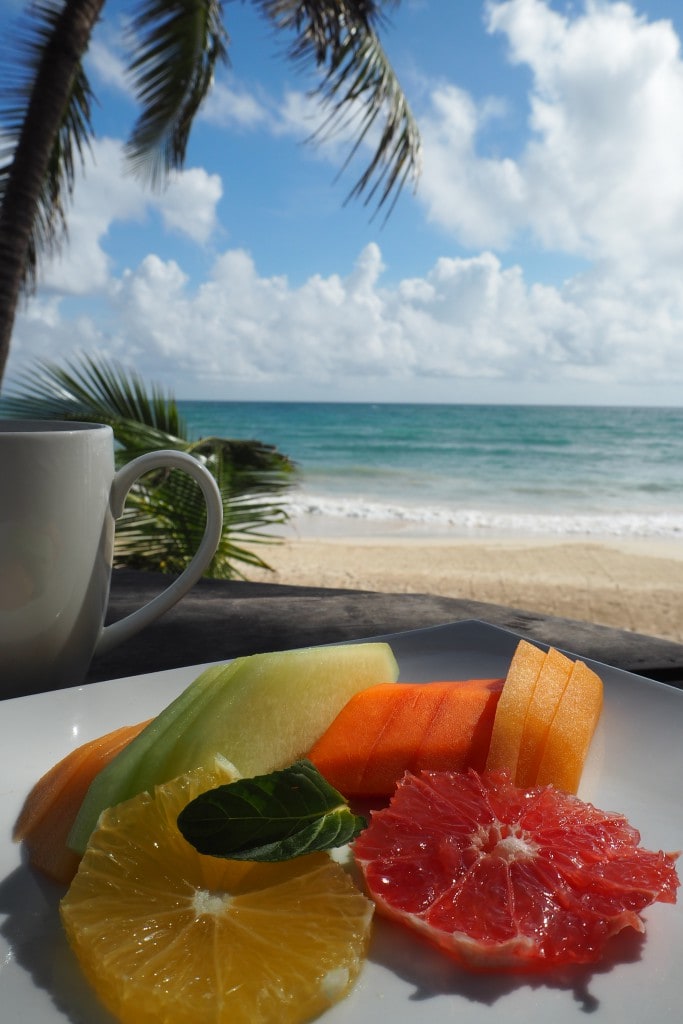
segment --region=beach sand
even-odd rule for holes
[[[274,571],[247,570],[249,580],[286,584],[358,589],[400,593],[428,593],[506,605],[530,611],[593,622],[683,642],[683,545],[674,541],[582,538],[493,538],[484,540],[461,538],[350,535],[309,535],[295,524],[282,543],[256,549]]]

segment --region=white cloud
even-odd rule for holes
[[[150,381],[173,382],[179,396],[238,397],[268,381],[291,396],[343,394],[353,398],[355,380],[380,381],[410,399],[428,387],[442,394],[449,389],[483,397],[506,383],[508,400],[532,386],[538,399],[567,401],[574,394],[613,395],[621,386],[651,402],[657,389],[683,383],[683,353],[679,344],[683,297],[683,284],[672,271],[668,279],[641,280],[636,287],[600,270],[587,273],[558,288],[528,282],[519,266],[506,266],[490,251],[471,258],[440,258],[423,278],[404,280],[390,287],[383,284],[383,258],[374,242],[363,250],[348,274],[312,275],[297,287],[282,276],[262,277],[248,252],[228,250],[216,259],[209,279],[195,287],[176,262],[151,255],[110,286],[109,310],[98,317],[69,321],[56,304],[34,304],[18,319],[14,360],[15,365],[31,352],[97,350],[132,364]],[[645,383],[654,386],[646,398]]]
[[[146,199],[142,188],[132,177],[124,174],[123,156],[121,144],[115,140],[105,139],[95,142],[87,157],[84,174],[77,180],[72,204],[68,212],[68,245],[64,246],[60,255],[44,263],[40,278],[48,288],[67,293],[84,295],[106,286],[109,275],[109,260],[102,244],[112,223],[118,220],[139,220],[144,216]]]
[[[132,97],[133,93],[130,80],[121,54],[118,37],[114,38],[109,31],[108,33],[98,33],[91,39],[87,53],[87,61],[89,70],[104,84],[115,89],[122,94]]]
[[[216,81],[200,109],[199,118],[209,123],[224,128],[232,127],[245,128],[259,127],[270,122],[271,116],[268,103],[263,101],[239,83],[235,88],[222,81]]]
[[[626,3],[587,2],[581,14],[561,15],[544,0],[507,0],[487,5],[488,30],[506,37],[511,61],[531,71],[529,138],[517,157],[488,158],[479,154],[478,145],[487,110],[453,85],[441,85],[433,91],[431,112],[424,121],[424,176],[420,192],[430,217],[468,246],[502,248],[511,244],[521,231],[529,231],[543,247],[609,263],[633,271],[683,257],[683,135],[680,130],[680,112],[683,108],[683,69],[677,37],[670,21],[649,22]]]
[[[154,200],[159,209],[163,220],[167,227],[185,234],[194,241],[200,244],[207,242],[216,227],[216,207],[222,196],[222,185],[220,177],[216,174],[209,174],[202,168],[191,168],[174,175],[161,197]]]
[[[87,158],[85,170],[76,183],[73,202],[68,213],[68,243],[59,255],[45,262],[41,271],[41,280],[46,287],[69,294],[84,295],[108,287],[110,262],[105,249],[106,236],[114,222],[143,220],[151,210],[156,210],[167,228],[186,236],[199,244],[207,243],[216,225],[216,208],[222,194],[222,184],[218,175],[207,173],[203,168],[191,168],[174,174],[165,190],[157,193],[151,192],[132,175],[126,171],[122,144],[118,140],[102,139],[95,142]]]
[[[50,266],[49,283],[66,294],[102,292],[104,309],[75,319],[57,295],[39,297],[19,317],[10,368],[35,353],[99,351],[131,363],[148,379],[171,384],[179,396],[439,398],[443,400],[612,400],[620,394],[645,402],[680,394],[683,377],[683,280],[677,271],[683,254],[683,136],[678,125],[683,102],[683,72],[676,35],[668,22],[648,22],[625,3],[588,3],[578,14],[561,15],[543,0],[507,0],[487,6],[488,28],[506,40],[511,61],[531,71],[528,139],[513,156],[482,156],[481,138],[504,113],[495,97],[476,101],[459,86],[445,82],[433,89],[430,115],[421,119],[425,146],[424,177],[420,192],[429,216],[472,250],[466,257],[441,256],[424,272],[389,285],[384,280],[384,257],[376,243],[364,247],[354,267],[325,275],[313,273],[296,285],[283,275],[263,276],[250,254],[239,248],[219,254],[206,281],[197,285],[179,262],[152,251],[134,268],[115,278],[106,255],[106,235],[115,220],[141,219],[156,211],[166,227],[204,243],[213,231],[222,182],[199,167],[182,173],[161,196],[152,196],[120,171],[121,145],[106,139],[96,147],[97,162],[79,186],[70,222],[72,245],[63,263]],[[588,269],[557,286],[539,284],[511,257],[500,254],[521,236],[531,236],[547,248],[583,257]],[[291,92],[279,108],[245,102],[240,122],[304,138],[319,121],[319,111],[300,93]]]

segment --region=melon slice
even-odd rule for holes
[[[580,661],[576,661],[554,717],[551,723],[536,777],[536,785],[552,784],[569,793],[577,792],[589,748],[601,713],[603,702],[603,683],[599,676]]]
[[[355,693],[376,683],[395,682],[398,677],[398,666],[388,643],[369,642],[255,655],[207,669],[96,776],[89,788],[69,836],[69,846],[78,853],[83,853],[102,810],[195,768],[202,767],[219,754],[231,762],[243,778],[265,773],[284,767],[305,754]]]
[[[535,785],[538,771],[551,724],[558,708],[574,664],[571,660],[554,648],[550,648],[546,655],[529,703],[524,725],[517,764],[515,780],[518,787],[525,788]]]
[[[486,770],[507,770],[514,781],[516,776],[519,753],[528,709],[534,689],[546,656],[544,651],[525,640],[520,640],[513,656],[497,706],[486,764]]]

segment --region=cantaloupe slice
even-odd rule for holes
[[[603,702],[603,683],[599,676],[580,661],[574,665],[569,679],[550,727],[536,777],[536,785],[552,784],[569,793],[577,792],[589,748],[601,713]]]
[[[546,656],[544,651],[525,640],[520,640],[513,656],[497,706],[486,764],[487,770],[507,770],[514,781],[516,776],[520,747],[529,704]]]
[[[529,702],[520,745],[515,778],[517,786],[525,788],[535,785],[539,767],[545,747],[551,723],[558,708],[574,664],[571,660],[555,649],[551,647],[546,655]]]
[[[85,743],[71,751],[40,778],[27,796],[13,830],[13,840],[23,842],[28,853],[30,864],[54,880],[65,884],[71,881],[81,857],[67,847],[67,838],[85,795],[95,775],[138,735],[148,723],[143,722],[135,725],[122,727]]]

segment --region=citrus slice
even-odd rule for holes
[[[424,772],[417,776],[406,774],[388,807],[373,813],[369,826],[353,844],[354,854],[380,912],[420,932],[465,965],[481,968],[539,969],[546,965],[597,962],[609,938],[627,927],[644,931],[640,911],[655,901],[675,903],[678,884],[674,854],[652,853],[640,847],[640,835],[622,815],[606,813],[552,787],[523,790],[514,786],[504,772],[480,775],[472,770],[466,774],[447,772]]]
[[[310,1019],[347,994],[360,969],[367,945],[373,908],[370,901],[360,893],[344,868],[322,853],[274,864],[230,861],[201,855],[181,837],[176,824],[177,814],[195,795],[235,778],[229,771],[198,769],[104,812],[60,910],[67,935],[85,974],[105,1006],[124,1024],[224,1024],[292,1024]]]

